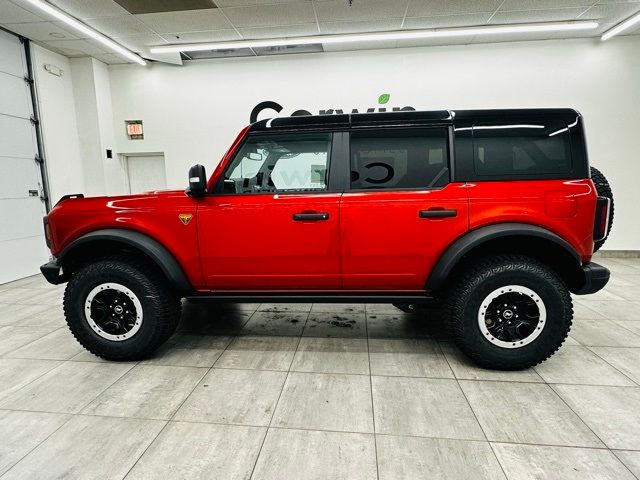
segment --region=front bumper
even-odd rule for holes
[[[69,279],[62,272],[61,266],[57,264],[55,260],[53,260],[45,264],[40,267],[41,272],[47,281],[52,284],[57,285],[65,282]]]
[[[593,262],[589,262],[582,265],[582,269],[584,274],[584,283],[581,288],[574,292],[575,294],[580,295],[592,294],[600,290],[608,283],[610,276],[610,272],[607,268]]]

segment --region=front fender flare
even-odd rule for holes
[[[159,267],[173,287],[183,292],[193,291],[192,286],[182,268],[173,255],[162,245],[152,238],[142,233],[133,230],[112,228],[114,229],[101,229],[86,234],[76,239],[67,246],[59,255],[57,261],[58,265],[64,265],[65,259],[69,259],[77,248],[90,242],[103,241],[109,241],[116,242],[130,246],[146,255]]]
[[[575,259],[577,269],[581,266],[581,257],[569,243],[553,232],[538,226],[521,223],[501,223],[478,228],[467,233],[451,244],[438,260],[431,272],[426,285],[427,290],[436,290],[442,286],[457,263],[472,249],[486,242],[500,237],[517,236],[537,237],[550,241],[563,249]]]

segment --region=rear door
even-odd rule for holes
[[[204,197],[198,206],[198,235],[203,271],[208,287],[214,290],[250,291],[261,290],[336,290],[341,287],[339,256],[339,194],[330,187],[330,175],[333,139],[333,133],[280,133],[275,134],[257,134],[248,137],[225,170],[215,193]]]
[[[451,128],[446,126],[433,127],[379,128],[352,132],[350,136],[350,154],[351,174],[350,189],[342,196],[340,211],[341,254],[343,288],[347,290],[391,290],[404,291],[423,290],[431,268],[449,244],[468,229],[468,204],[465,184],[450,183]]]

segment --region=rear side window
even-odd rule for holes
[[[379,129],[352,133],[350,146],[351,150],[351,189],[410,189],[429,188],[442,186],[449,182],[448,159],[448,128],[419,128],[417,129]]]
[[[572,170],[569,132],[566,125],[554,122],[550,123],[523,122],[510,124],[492,125],[477,125],[473,127],[473,158],[475,175],[479,177],[520,177],[524,178],[568,175]]]

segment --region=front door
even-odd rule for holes
[[[340,218],[343,283],[344,290],[382,290],[415,291],[424,290],[428,274],[439,257],[450,243],[468,230],[468,204],[465,184],[449,183],[450,128],[444,127],[384,128],[353,132],[350,139],[351,179],[350,190],[342,196]]]
[[[213,193],[204,197],[198,208],[198,236],[204,277],[209,288],[220,291],[291,290],[335,290],[341,287],[339,256],[339,193],[331,193],[328,182],[332,140],[332,133],[292,133],[288,134],[256,134],[248,137],[225,170]]]

